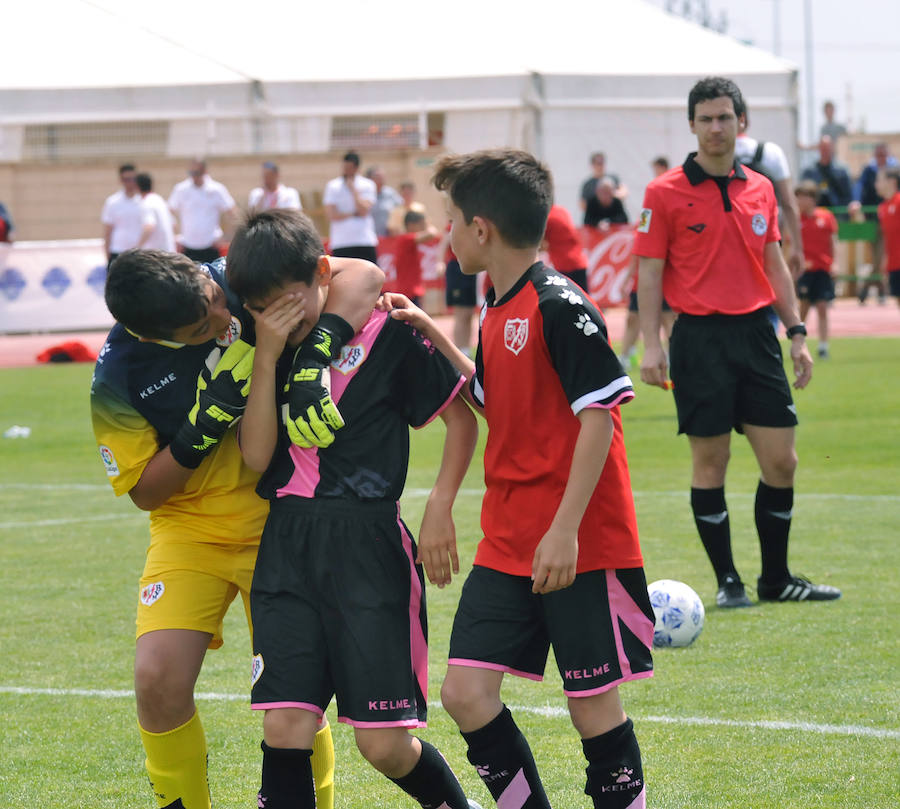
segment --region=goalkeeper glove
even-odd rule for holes
[[[331,398],[329,364],[340,356],[341,347],[353,336],[353,329],[348,323],[337,315],[325,313],[296,351],[285,391],[288,395],[286,404],[283,410],[283,417],[291,442],[301,447],[327,447],[334,441],[334,432],[344,426],[343,418]]]
[[[210,375],[209,369],[204,369],[198,377],[195,403],[170,445],[170,450],[177,463],[188,468],[196,468],[219,441],[233,422],[241,416],[246,406],[253,366],[254,348],[239,339],[222,354]]]

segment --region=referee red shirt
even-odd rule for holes
[[[838,228],[836,219],[830,211],[824,208],[816,208],[811,215],[801,215],[801,234],[804,251],[805,266],[807,270],[825,270],[831,273],[834,257],[834,250],[833,237]]]
[[[888,271],[895,271],[900,270],[900,191],[890,199],[878,204],[878,216],[883,238]]]
[[[587,268],[587,259],[581,238],[568,211],[563,206],[553,205],[549,211],[544,238],[547,243],[547,250],[550,262],[557,271],[566,273]]]
[[[668,171],[648,184],[632,251],[639,256],[665,260],[663,275],[663,295],[674,311],[695,315],[722,314],[735,315],[749,313],[772,303],[775,296],[764,269],[764,252],[767,244],[780,239],[774,188],[768,179],[736,162],[728,177],[712,177],[694,160],[696,153],[691,153],[683,165]]]
[[[535,549],[550,526],[564,493],[581,424],[576,415],[586,406],[610,409],[615,429],[605,465],[579,527],[577,571],[640,567],[642,562],[632,493],[618,405],[633,398],[632,384],[608,343],[605,324],[599,311],[577,284],[539,263],[534,264],[502,299],[495,301],[493,287],[488,293],[483,310],[472,390],[475,400],[483,406],[489,429],[484,459],[486,491],[483,501],[481,524],[484,533],[474,563],[517,576],[530,576]]]

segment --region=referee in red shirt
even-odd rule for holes
[[[670,341],[671,373],[680,432],[688,434],[692,455],[691,503],[696,525],[718,580],[717,605],[723,608],[751,606],[732,556],[729,520],[724,491],[732,428],[746,435],[760,467],[761,477],[756,493],[755,518],[761,546],[762,570],[756,588],[761,601],[831,600],[840,597],[840,590],[790,574],[786,558],[794,495],[796,411],[783,365],[780,345],[765,313],[771,304],[787,328],[797,390],[809,384],[813,363],[805,341],[806,329],[799,317],[794,285],[780,249],[776,199],[770,180],[735,161],[735,139],[744,119],[734,111],[745,109],[740,89],[729,79],[713,77],[700,80],[689,93],[688,116],[698,147],[681,166],[664,173],[647,187],[633,251],[639,258],[639,307],[645,346],[640,378],[649,385],[666,386],[668,362],[659,340],[662,295],[679,315]]]

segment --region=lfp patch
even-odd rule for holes
[[[115,477],[119,475],[119,471],[116,459],[111,449],[105,445],[100,445],[99,450],[102,461],[108,477]]]
[[[216,339],[216,344],[223,347],[227,347],[231,345],[240,338],[242,331],[242,326],[240,320],[232,314],[231,322],[225,332]]]
[[[257,654],[252,658],[251,669],[251,686],[255,684],[258,681],[264,670],[264,664],[262,655]]]
[[[645,233],[649,232],[652,216],[652,209],[644,208],[640,212],[638,224],[636,228],[637,232]]]
[[[140,602],[144,605],[149,607],[163,596],[165,589],[164,582],[160,581],[144,586],[140,592]]]
[[[761,214],[757,213],[752,217],[751,225],[753,232],[758,236],[764,235],[767,231],[767,219]]]

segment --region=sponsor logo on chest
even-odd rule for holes
[[[331,363],[331,367],[341,373],[346,375],[357,369],[364,361],[367,355],[366,348],[362,345],[357,344],[353,345],[346,345],[341,349],[341,353],[339,357]]]

